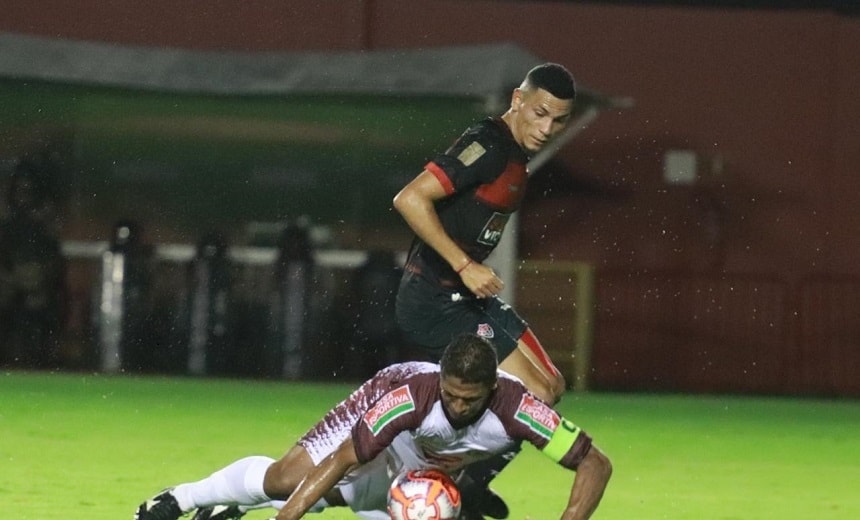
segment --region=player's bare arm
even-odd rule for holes
[[[303,517],[313,505],[326,495],[349,470],[359,464],[352,440],[348,439],[341,444],[337,449],[309,471],[305,477],[280,510],[275,518],[279,520],[296,520]]]
[[[418,237],[439,253],[460,276],[466,286],[477,296],[482,298],[497,295],[505,285],[492,269],[470,258],[445,231],[433,204],[447,195],[441,183],[431,172],[424,170],[395,196],[393,203],[395,208]]]
[[[561,517],[562,520],[584,520],[589,519],[598,506],[612,473],[612,467],[608,457],[599,450],[596,446],[592,445],[588,453],[580,463],[577,469],[568,504]]]

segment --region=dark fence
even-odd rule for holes
[[[5,366],[89,370],[111,373],[146,373],[296,379],[362,379],[401,356],[394,326],[393,299],[400,273],[394,253],[333,250],[301,251],[288,247],[226,247],[222,242],[202,240],[197,246],[180,244],[151,247],[125,248],[106,243],[65,242],[66,275],[60,331],[55,336],[54,348],[44,358],[32,360],[13,355],[0,360]],[[0,333],[0,351],[10,351],[10,335]],[[29,348],[25,337],[19,350]]]
[[[108,262],[109,244],[66,243],[66,285],[61,333],[49,367],[128,373],[152,372],[198,375],[303,379],[363,378],[384,365],[403,358],[402,346],[393,321],[393,299],[402,258],[386,252],[319,250],[295,265],[276,248],[232,248],[224,251],[184,245],[162,245],[146,254],[142,276],[126,278],[124,291],[136,297],[123,311],[124,324],[110,323],[118,315],[110,307],[117,267]],[[598,390],[860,397],[860,277],[815,275],[793,280],[754,274],[713,274],[679,271],[636,272],[596,270],[584,263],[523,262],[517,274],[516,303],[564,374],[571,388]],[[17,359],[5,359],[5,365],[17,366]]]

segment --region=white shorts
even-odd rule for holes
[[[385,452],[368,463],[363,465],[347,475],[336,487],[340,492],[348,506],[355,512],[376,512],[383,513],[382,519],[387,520],[388,516],[387,511],[388,491],[393,478],[389,472]]]
[[[393,462],[388,451],[383,451],[378,457],[346,474],[336,486],[348,506],[362,518],[388,520],[387,507],[388,490],[393,477],[388,465]],[[351,436],[351,425],[354,417],[341,415],[339,421],[321,421],[299,441],[316,465],[333,452]]]

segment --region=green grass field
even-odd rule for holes
[[[25,520],[130,520],[137,504],[165,486],[202,477],[239,457],[251,454],[281,455],[329,407],[347,395],[353,384],[320,384],[178,378],[4,372],[0,374],[0,499],[5,515]],[[567,394],[560,407],[564,414],[588,430],[613,460],[615,473],[596,517],[602,520],[683,519],[826,520],[860,519],[860,402],[711,396],[592,394]],[[493,484],[511,505],[512,519],[556,519],[567,497],[573,474],[555,465],[529,446]],[[314,517],[329,519],[354,518],[345,510],[332,509]],[[266,519],[270,511],[257,511],[245,518]]]

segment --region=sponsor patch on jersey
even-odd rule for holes
[[[457,158],[466,166],[469,166],[479,159],[483,155],[486,153],[486,149],[478,142],[473,142],[461,151]]]
[[[408,386],[404,385],[387,393],[365,414],[363,420],[372,432],[374,436],[387,425],[397,418],[416,409],[415,404]]]
[[[491,339],[494,337],[494,330],[488,323],[482,323],[477,326],[476,334],[484,338]]]
[[[553,433],[558,427],[561,421],[560,416],[551,408],[541,401],[529,394],[524,394],[515,415],[516,419],[527,426],[536,433],[548,439],[552,437]]]
[[[511,215],[496,212],[487,222],[480,234],[477,241],[482,244],[494,247],[498,244],[501,239],[504,229]]]

